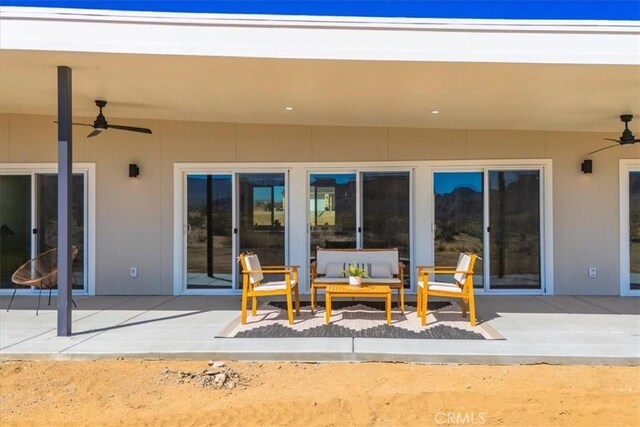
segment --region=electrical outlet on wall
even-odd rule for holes
[[[588,272],[588,277],[591,278],[596,278],[597,276],[597,268],[595,267],[589,267]]]
[[[131,269],[130,267],[130,277],[132,278],[136,278],[138,274],[138,271],[136,267],[132,267]]]

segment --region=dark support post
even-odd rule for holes
[[[72,69],[66,66],[58,66],[58,73],[58,283],[57,336],[70,336],[72,332],[71,327],[72,314],[71,309],[72,284],[71,277],[71,232],[70,222],[72,190]]]
[[[213,278],[214,274],[214,258],[213,260],[214,253],[213,230],[213,220],[212,216],[213,212],[212,196],[213,188],[212,175],[207,175],[207,199],[206,222],[207,236],[206,240],[207,250],[207,276]]]

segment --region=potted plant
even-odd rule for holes
[[[361,281],[363,277],[367,277],[367,274],[365,270],[361,268],[354,264],[350,264],[348,268],[342,272],[349,278],[349,286],[361,286]]]

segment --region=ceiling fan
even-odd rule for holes
[[[102,132],[108,129],[116,129],[120,130],[136,132],[148,134],[152,134],[152,131],[148,128],[120,125],[108,123],[105,117],[102,112],[102,109],[107,106],[107,101],[101,100],[95,100],[95,104],[99,109],[99,113],[96,118],[93,124],[73,123],[73,125],[85,126],[95,128],[87,137],[87,138],[96,136]]]
[[[625,128],[622,133],[619,139],[603,138],[606,140],[616,142],[616,144],[605,147],[594,151],[589,153],[589,155],[620,145],[635,144],[636,142],[640,142],[640,139],[636,139],[631,131],[628,127],[628,123],[633,119],[633,115],[629,114],[624,114],[620,116],[620,120],[625,123]]]

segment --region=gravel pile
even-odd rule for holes
[[[247,380],[240,375],[240,373],[226,366],[224,362],[208,361],[208,367],[201,371],[175,371],[166,369],[160,373],[163,375],[162,382],[170,382],[180,384],[197,384],[205,388],[212,387],[218,389],[233,389],[237,387],[242,389],[246,388]]]

